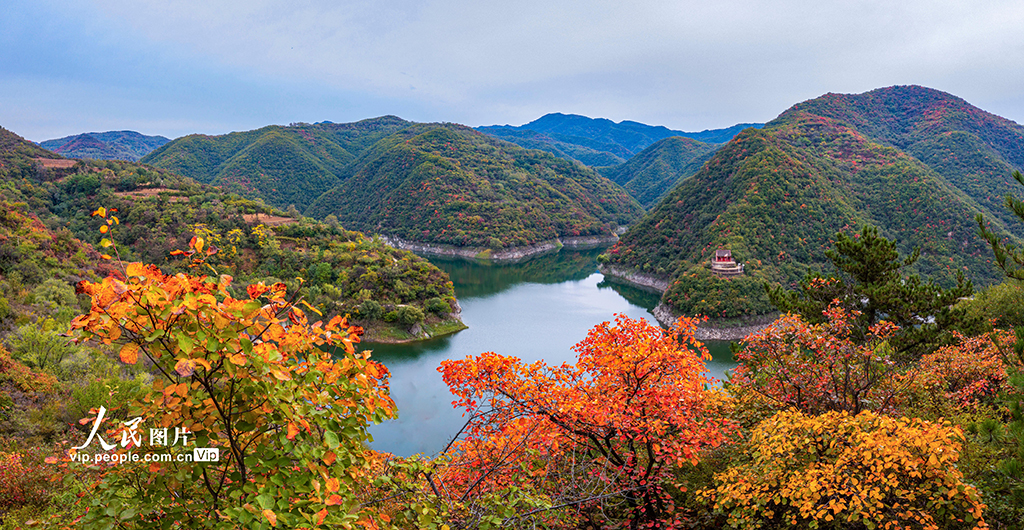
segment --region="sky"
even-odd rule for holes
[[[130,130],[173,138],[193,133],[219,134],[293,122],[349,122],[389,114],[417,122],[454,122],[470,125],[522,125],[552,111],[638,122],[692,132],[772,119],[794,104],[829,92],[858,93],[887,86],[914,84],[949,92],[989,112],[1024,123],[1024,2],[995,0],[954,1],[690,0],[647,1],[503,0],[4,0],[0,15],[0,126],[38,142],[88,131]]]

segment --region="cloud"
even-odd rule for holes
[[[67,8],[48,3],[52,21],[78,37],[91,36],[96,42],[74,43],[86,69],[69,66],[69,75],[95,80],[100,75],[86,68],[114,69],[124,90],[144,92],[163,81],[196,86],[190,93],[197,109],[224,108],[223,114],[260,115],[247,107],[263,106],[266,119],[283,109],[296,114],[335,109],[335,114],[307,119],[355,119],[390,113],[417,120],[458,121],[469,124],[522,123],[547,112],[573,112],[618,120],[629,119],[690,130],[770,119],[794,103],[829,92],[859,92],[893,84],[921,84],[954,93],[985,109],[1024,118],[1024,52],[1017,30],[1024,25],[1024,6],[1015,1],[964,2],[940,0],[822,2],[803,0],[640,1],[632,2],[551,0],[499,1],[328,0],[282,1],[83,0]],[[44,64],[61,54],[52,51],[42,56]]]

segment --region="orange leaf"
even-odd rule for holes
[[[298,426],[294,422],[289,422],[287,426],[287,433],[286,438],[289,440],[293,440],[299,432]]]
[[[105,234],[109,231],[109,227],[106,225],[102,225],[100,228],[100,232],[104,234]]]
[[[100,216],[105,218],[107,214],[106,208],[101,206],[90,215],[93,216]]]
[[[188,377],[192,375],[195,370],[195,362],[190,359],[180,359],[176,364],[174,369],[178,374],[183,377]]]
[[[338,505],[342,504],[342,497],[336,494],[332,494],[327,500],[325,504],[329,506]]]
[[[328,478],[325,485],[328,492],[335,492],[339,491],[340,487],[340,483],[338,479],[334,477],[330,477],[332,478]]]
[[[328,465],[332,465],[335,461],[336,460],[336,456],[333,452],[329,451],[324,455],[323,459],[324,463]]]
[[[139,346],[132,342],[125,344],[120,351],[119,356],[121,361],[127,364],[136,364],[138,360],[138,356]]]
[[[323,523],[323,522],[326,518],[328,514],[328,512],[326,508],[323,509],[317,513],[318,517],[317,523],[318,525]]]
[[[257,284],[252,284],[247,287],[247,292],[251,300],[252,299],[256,299],[261,295],[269,289],[262,283]]]
[[[268,509],[263,509],[262,513],[267,519],[273,527],[276,527],[277,521],[277,516],[272,510]]]

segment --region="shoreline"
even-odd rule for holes
[[[711,340],[741,340],[751,333],[761,331],[777,318],[777,313],[762,315],[757,315],[732,319],[709,319],[699,325],[695,333],[695,338],[702,341]],[[652,292],[662,294],[669,288],[670,280],[634,270],[607,264],[602,264],[597,268],[607,279],[629,285]],[[669,306],[662,301],[651,312],[662,326],[669,327],[678,317]]]
[[[401,250],[406,250],[425,255],[432,256],[460,258],[470,260],[497,263],[515,263],[536,256],[559,251],[563,247],[581,250],[595,248],[615,243],[618,239],[617,235],[607,235],[566,237],[543,241],[529,245],[496,250],[484,247],[460,247],[449,245],[409,241],[394,237],[379,235],[380,239],[388,245]]]

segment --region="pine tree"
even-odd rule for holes
[[[866,226],[854,237],[837,232],[835,249],[825,252],[840,274],[827,276],[813,274],[803,278],[800,291],[788,291],[781,287],[765,286],[771,301],[780,311],[798,313],[808,322],[819,323],[824,321],[823,313],[834,300],[839,300],[846,309],[860,312],[850,336],[857,342],[863,342],[869,335],[869,328],[882,319],[894,323],[901,328],[889,341],[897,360],[904,362],[912,361],[948,342],[960,311],[953,308],[957,300],[973,293],[973,284],[958,270],[954,287],[944,289],[931,279],[925,282],[917,275],[904,276],[902,271],[915,263],[920,255],[919,248],[906,258],[901,258],[894,242],[880,236],[876,227]]]

